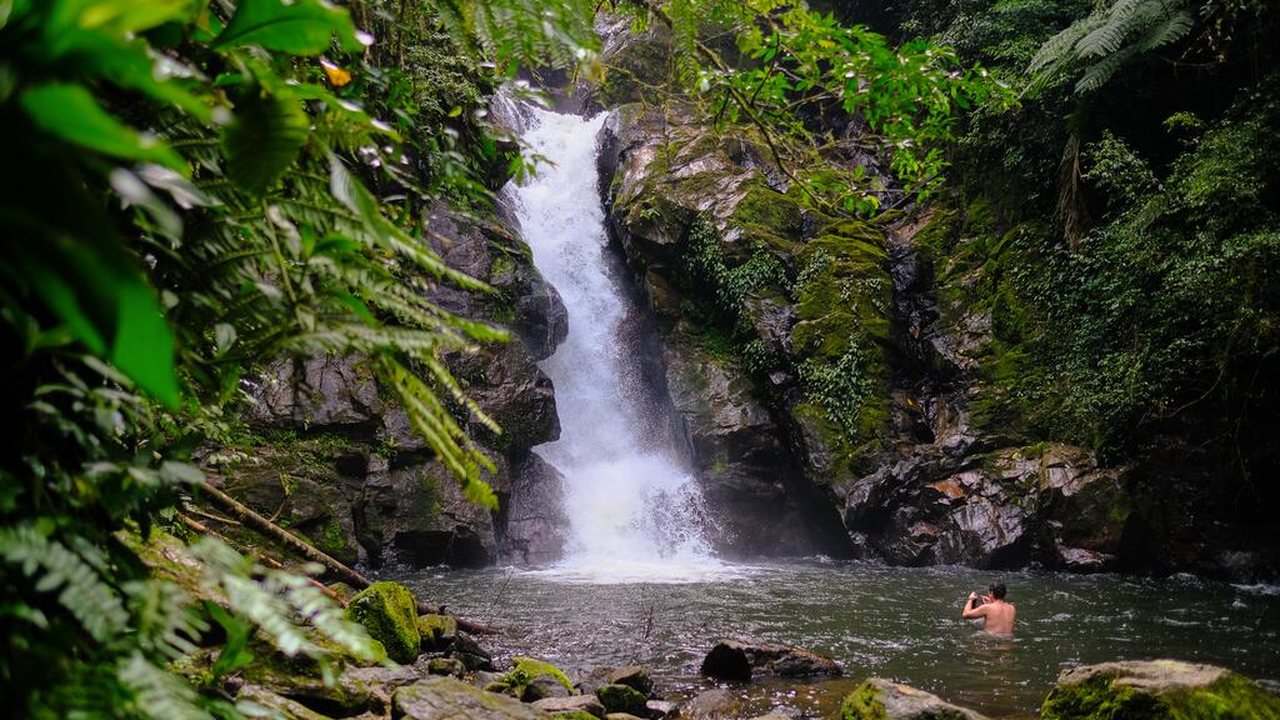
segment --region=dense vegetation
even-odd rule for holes
[[[481,116],[497,84],[535,63],[599,75],[591,24],[595,4],[578,0],[393,2],[354,0],[341,9],[320,0],[11,0],[0,3],[0,125],[7,139],[0,205],[0,332],[5,373],[0,450],[0,695],[31,716],[201,717],[245,712],[219,691],[219,681],[265,650],[318,657],[378,652],[316,585],[242,556],[214,538],[189,537],[206,571],[199,591],[151,574],[140,555],[155,526],[186,535],[183,512],[206,479],[190,459],[195,448],[236,438],[255,372],[281,357],[359,355],[476,503],[497,502],[479,474],[490,463],[463,430],[466,421],[488,423],[441,360],[442,354],[505,338],[502,329],[451,314],[424,299],[423,290],[441,282],[483,294],[487,287],[450,269],[428,248],[424,209],[437,198],[483,213],[496,186],[528,168]],[[992,313],[997,340],[982,370],[991,392],[984,421],[1023,435],[1086,442],[1121,459],[1139,449],[1198,445],[1247,498],[1268,492],[1252,480],[1274,470],[1276,348],[1280,100],[1270,44],[1278,13],[1270,3],[1241,1],[1201,7],[1177,0],[1124,0],[1099,8],[1077,1],[1015,0],[920,3],[886,22],[902,43],[785,2],[637,2],[609,8],[672,29],[682,81],[704,99],[706,118],[756,134],[799,189],[795,201],[827,216],[869,215],[934,197],[926,242],[944,293]],[[185,679],[171,665],[211,636],[227,641],[213,677]],[[865,122],[865,132],[842,145],[820,130],[833,115]],[[853,159],[870,148],[888,158],[886,175],[871,174]],[[708,26],[732,29],[733,48],[712,47],[701,39]],[[949,165],[955,190],[937,195]]]
[[[1255,2],[1208,3],[1123,1],[1101,5],[1076,2],[918,3],[896,20],[904,31],[928,33],[1023,90],[1016,113],[976,113],[954,148],[956,185],[925,234],[944,299],[991,314],[997,339],[982,370],[992,396],[981,409],[988,425],[1034,439],[1052,438],[1090,445],[1118,464],[1135,461],[1163,483],[1221,498],[1245,518],[1275,491],[1264,479],[1274,473],[1277,457],[1268,429],[1274,426],[1280,292],[1276,271],[1280,250],[1280,142],[1276,56],[1268,40],[1278,20],[1274,4]]]

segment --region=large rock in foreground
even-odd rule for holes
[[[461,718],[485,718],[495,720],[544,720],[547,716],[542,711],[507,696],[484,691],[452,678],[440,677],[431,677],[397,690],[392,697],[392,718],[414,720],[457,720]]]
[[[417,621],[416,602],[408,588],[398,583],[386,581],[374,583],[351,599],[346,610],[347,618],[362,625],[374,639],[382,643],[391,659],[402,664],[412,663],[419,653],[421,641]]]
[[[844,699],[841,709],[840,720],[986,720],[984,716],[973,711],[950,704],[928,692],[880,678],[870,678]]]
[[[1073,668],[1063,672],[1041,708],[1041,720],[1098,720],[1114,718],[1125,720],[1162,720],[1168,718],[1180,720],[1280,720],[1280,699],[1264,690],[1250,680],[1223,668],[1171,660],[1116,662]]]
[[[771,675],[784,677],[829,676],[834,677],[843,674],[840,665],[830,658],[799,647],[770,643],[735,640],[722,640],[713,647],[702,663],[700,673],[724,680],[748,681],[758,675]]]

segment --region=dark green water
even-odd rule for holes
[[[519,653],[544,657],[569,670],[635,663],[649,665],[668,697],[687,698],[715,685],[696,676],[699,662],[717,638],[744,637],[795,644],[826,653],[843,663],[851,680],[873,675],[894,678],[995,717],[1031,717],[1062,668],[1109,660],[1166,657],[1224,665],[1275,688],[1280,687],[1280,587],[1241,587],[1181,576],[1159,579],[1106,575],[1083,576],[1031,571],[999,574],[1019,612],[1013,640],[992,639],[958,616],[968,591],[986,586],[993,574],[964,568],[892,568],[873,564],[800,561],[788,564],[730,566],[687,583],[594,582],[591,575],[499,569],[421,573],[402,578],[428,600],[447,604],[451,612],[502,628],[503,634],[486,641],[500,660]],[[774,710],[806,717],[827,716],[853,684],[848,680],[804,686],[770,685],[752,689],[743,717]]]

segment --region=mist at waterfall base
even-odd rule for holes
[[[559,440],[534,449],[564,477],[564,495],[570,523],[566,559],[544,573],[601,582],[688,581],[730,571],[711,552],[702,531],[708,521],[697,484],[662,433],[644,432],[655,420],[644,416],[646,385],[624,339],[623,324],[637,310],[609,261],[603,210],[597,188],[596,139],[605,115],[589,119],[529,107],[525,114],[529,127],[523,136],[537,165],[537,174],[523,185],[509,187],[523,237],[532,249],[536,267],[560,294],[568,312],[568,335],[555,354],[540,365],[554,383],[561,433]]]

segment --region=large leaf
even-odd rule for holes
[[[22,96],[21,105],[35,125],[41,129],[64,140],[107,155],[125,159],[154,162],[187,174],[189,169],[184,161],[160,140],[142,134],[122,123],[103,109],[84,86],[72,84],[46,84],[29,89]]]
[[[321,0],[295,0],[289,3],[282,0],[241,0],[234,16],[214,42],[215,49],[247,45],[258,45],[270,50],[301,55],[317,55],[329,50],[332,36],[337,35],[340,46],[349,51],[356,51],[362,47],[348,12]]]
[[[309,129],[309,119],[300,100],[261,92],[254,87],[236,104],[234,120],[225,132],[224,137],[228,171],[233,181],[247,192],[260,195],[276,183],[295,161],[306,142]]]
[[[174,362],[174,338],[153,292],[137,269],[131,266],[122,252],[92,240],[86,242],[67,236],[25,238],[11,247],[18,267],[32,290],[64,325],[91,352],[108,360],[140,387],[168,406],[177,407],[180,393]]]

